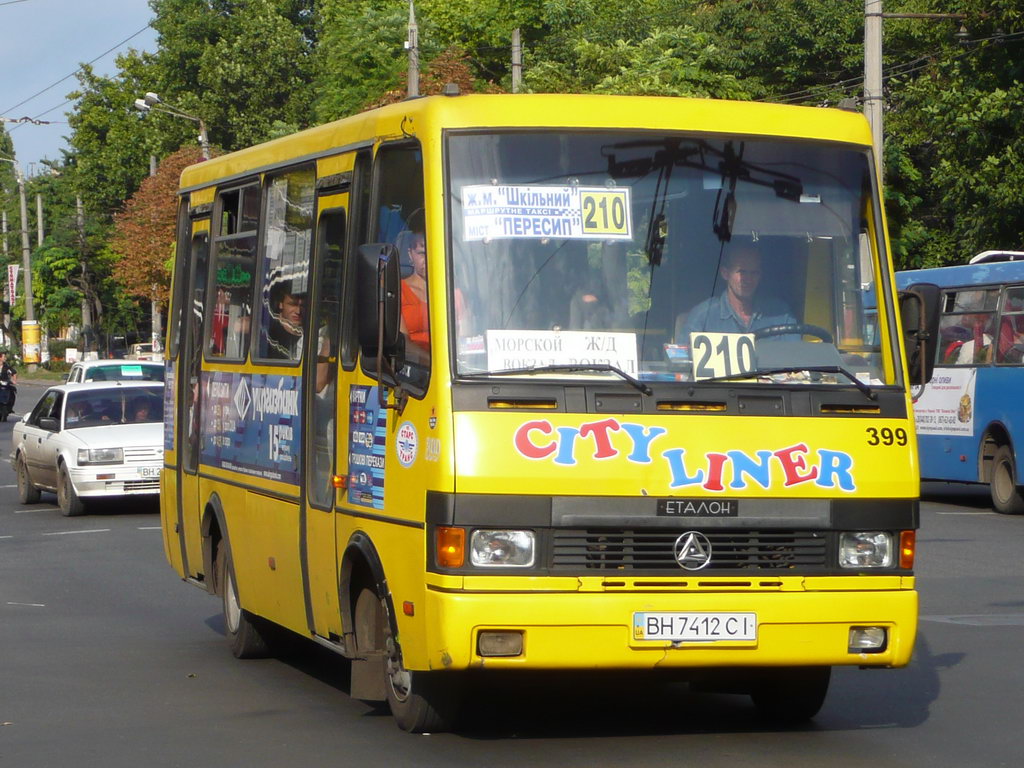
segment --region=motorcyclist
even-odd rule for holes
[[[9,393],[8,412],[13,414],[17,391],[17,371],[7,360],[7,351],[0,351],[0,385],[8,389]]]

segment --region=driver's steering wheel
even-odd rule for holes
[[[781,324],[758,329],[753,332],[757,339],[785,335],[810,335],[818,338],[827,343],[833,343],[833,335],[826,329],[816,325],[791,323],[793,324]]]

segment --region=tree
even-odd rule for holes
[[[163,160],[158,166],[155,174],[144,179],[136,192],[126,203],[123,210],[114,215],[114,229],[109,241],[110,250],[117,256],[111,273],[131,296],[140,296],[163,303],[167,302],[170,279],[168,261],[172,258],[176,222],[178,181],[184,168],[203,159],[197,147],[183,147]]]

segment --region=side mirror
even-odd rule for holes
[[[59,419],[52,417],[41,417],[38,422],[39,427],[44,430],[52,432],[56,432],[59,431]]]
[[[400,328],[400,308],[401,298],[399,252],[392,243],[360,245],[356,270],[357,316],[358,337],[362,355],[373,359],[381,355],[391,360],[402,352]]]
[[[929,283],[917,283],[898,293],[900,309],[903,341],[907,361],[909,377],[912,385],[925,384],[931,379],[935,364],[938,339],[938,331],[941,290],[937,285]]]

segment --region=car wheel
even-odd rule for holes
[[[19,457],[17,463],[17,484],[20,504],[33,504],[39,502],[40,498],[40,491],[32,484],[25,461],[23,457]]]
[[[362,652],[381,649],[385,650],[384,685],[388,704],[397,725],[403,730],[414,733],[441,732],[450,729],[457,714],[461,697],[461,678],[455,672],[412,672],[404,667],[398,647],[394,640],[384,605],[372,588],[364,588],[357,598],[356,615],[363,618],[361,636],[357,638],[357,648]]]
[[[270,647],[257,625],[258,619],[241,608],[231,554],[226,542],[222,541],[218,547],[216,566],[216,582],[222,598],[226,637],[230,648],[234,656],[239,659],[264,658],[270,655]]]
[[[992,475],[990,479],[990,492],[994,508],[999,512],[1005,514],[1019,514],[1024,513],[1024,499],[1016,482],[1016,475],[1014,455],[1010,447],[1005,445],[998,448],[993,458]]]
[[[84,510],[84,504],[75,490],[66,466],[61,465],[59,472],[57,492],[58,504],[64,516],[77,516],[83,514]]]
[[[786,726],[800,725],[815,716],[823,705],[829,686],[832,667],[804,667],[763,670],[763,677],[757,680],[750,695],[755,706],[762,717],[777,725]]]

